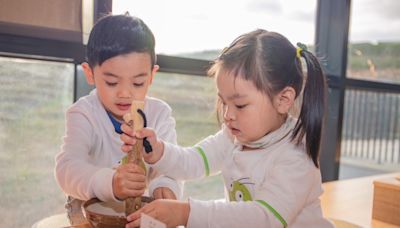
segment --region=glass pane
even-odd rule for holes
[[[371,175],[383,173],[396,172],[400,172],[400,93],[378,92],[352,88],[346,90],[344,104],[343,126],[342,131],[341,151],[339,175],[339,179],[344,179]]]
[[[233,41],[233,39],[242,34],[260,28],[278,32],[288,37],[293,43],[300,42],[308,44],[314,44],[316,0],[305,0],[301,1],[291,0],[238,0],[234,1],[224,0],[204,0],[200,1],[176,0],[162,1],[150,0],[146,1],[136,0],[119,0],[113,2],[113,14],[122,14],[128,11],[132,15],[142,18],[154,33],[157,41],[156,49],[157,53],[203,59],[212,59],[216,57],[218,52]]]
[[[58,153],[64,131],[64,113],[66,109],[73,101],[73,86],[74,64],[0,57],[0,169],[0,213],[3,217],[0,221],[0,227],[31,227],[33,223],[42,218],[51,215],[64,212],[65,197],[57,185],[53,174],[55,153]]]
[[[150,95],[161,99],[170,105],[173,111],[173,115],[176,121],[177,125],[178,144],[184,146],[191,146],[209,135],[217,132],[219,128],[217,123],[215,111],[215,104],[216,92],[214,80],[208,77],[193,76],[167,73],[157,73],[153,83],[150,89]],[[216,199],[224,197],[222,178],[218,175],[213,177],[206,178],[202,180],[187,181],[185,185],[184,198],[191,197],[198,199]]]
[[[347,73],[348,77],[377,81],[383,81],[400,83],[400,18],[399,14],[400,6],[400,1],[396,0],[386,0],[382,1],[366,0],[356,0],[351,2],[352,4],[351,10],[350,39],[348,50],[348,68]]]

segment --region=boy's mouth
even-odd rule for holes
[[[131,105],[132,104],[116,104],[117,108],[122,111],[126,111],[130,109]]]

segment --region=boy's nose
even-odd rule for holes
[[[130,98],[132,96],[132,92],[131,89],[126,86],[121,86],[121,87],[118,91],[118,97],[123,98]]]

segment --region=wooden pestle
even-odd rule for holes
[[[142,117],[138,112],[139,109],[143,111],[144,109],[144,102],[142,101],[133,101],[131,107],[131,117],[134,122],[133,127],[132,127],[134,131],[137,131],[143,128],[144,124],[144,121]],[[143,168],[146,171],[145,165],[142,158],[143,145],[143,141],[142,139],[138,139],[132,150],[128,154],[128,162],[136,164]],[[142,207],[142,203],[141,196],[137,196],[139,197],[130,197],[125,200],[125,212],[126,216],[136,211]]]

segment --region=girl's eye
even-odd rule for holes
[[[247,104],[243,105],[236,105],[235,104],[236,108],[241,109],[245,108],[247,105]]]
[[[134,83],[132,84],[136,87],[140,87],[144,85],[144,83]]]
[[[106,80],[106,84],[111,87],[113,87],[117,85],[117,83],[107,82]]]

